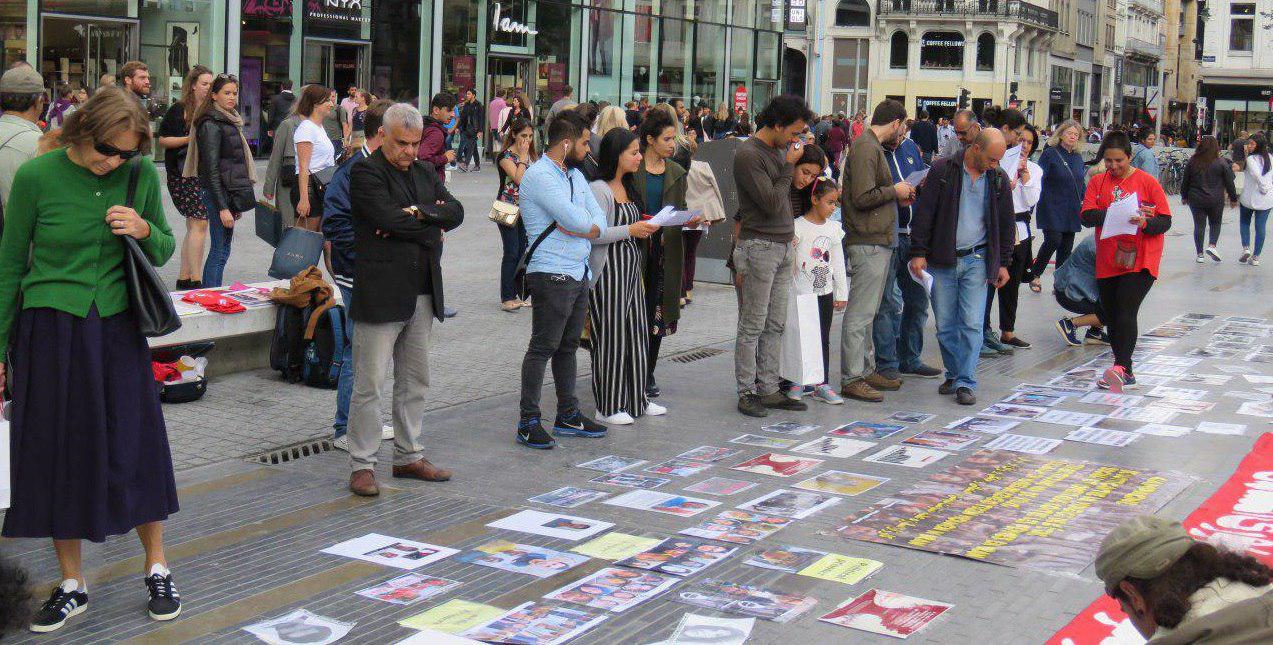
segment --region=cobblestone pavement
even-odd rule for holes
[[[396,622],[453,597],[511,609],[604,567],[599,559],[544,580],[446,559],[417,571],[463,583],[439,598],[403,608],[353,594],[402,572],[320,553],[328,545],[373,532],[467,550],[495,537],[566,550],[573,542],[486,528],[486,524],[523,508],[551,509],[525,499],[567,485],[625,492],[586,480],[597,474],[574,465],[611,453],[658,462],[700,445],[729,446],[753,457],[766,450],[727,442],[775,421],[799,420],[829,428],[854,420],[877,421],[899,409],[931,413],[937,418],[915,427],[938,428],[970,412],[934,392],[938,381],[909,380],[882,405],[813,406],[807,414],[778,413],[763,422],[735,413],[732,376],[733,296],[729,288],[703,288],[666,353],[710,345],[727,351],[689,363],[665,362],[658,368],[669,415],[615,430],[605,439],[566,439],[551,452],[529,451],[512,442],[516,379],[530,316],[498,312],[494,284],[497,238],[484,216],[486,196],[493,194],[490,179],[460,176],[456,183],[470,213],[467,225],[449,237],[445,271],[461,316],[437,328],[426,436],[429,458],[456,471],[451,483],[423,484],[389,478],[390,445],[382,448],[378,473],[384,492],[378,499],[349,496],[345,455],[329,451],[270,466],[228,459],[326,432],[333,394],[280,383],[265,371],[217,380],[203,403],[165,408],[178,461],[182,510],[165,525],[169,556],[186,605],[181,620],[160,624],[145,618],[140,551],[131,535],[84,548],[93,606],[63,630],[48,636],[17,635],[15,642],[252,643],[243,626],[299,608],[358,624],[344,642],[393,643],[413,633]],[[866,462],[860,456],[827,460],[823,467],[890,478],[885,485],[800,521],[697,576],[751,583],[815,597],[818,606],[786,625],[757,620],[750,643],[896,642],[889,638],[818,622],[816,617],[873,587],[954,604],[955,608],[909,640],[921,643],[1040,643],[1101,592],[1089,566],[1081,575],[1057,575],[840,538],[834,531],[851,514],[955,463],[953,458],[919,470]],[[1186,473],[1198,478],[1160,512],[1183,518],[1222,483],[1267,425],[1264,419],[1234,414],[1240,401],[1220,394],[1252,387],[1236,379],[1223,387],[1204,386],[1216,409],[1175,423],[1229,422],[1249,425],[1243,436],[1191,433],[1179,438],[1144,436],[1124,449],[1065,441],[1051,456]],[[1140,317],[1144,330],[1186,311],[1273,318],[1273,307],[1264,299],[1262,270],[1237,265],[1236,232],[1225,230],[1223,264],[1195,265],[1183,209],[1170,236],[1164,267]],[[1101,353],[1102,347],[1067,348],[1051,326],[1060,313],[1050,296],[1023,292],[1018,333],[1035,347],[985,362],[980,370],[982,406],[1000,399],[1018,382],[1042,382]],[[742,565],[747,553],[783,543],[883,561],[884,567],[869,579],[852,586]],[[610,618],[572,642],[595,644],[649,643],[666,639],[686,609],[667,594]],[[614,522],[623,533],[667,537],[705,517],[683,518],[591,502],[567,513]],[[6,540],[0,550],[28,566],[46,594],[58,571],[47,540]],[[663,487],[670,493],[712,475],[758,483],[748,493],[719,498],[722,510],[794,482],[717,467]],[[237,247],[229,275],[242,279],[261,278],[265,255],[249,241]],[[1218,321],[1169,348],[1172,356],[1204,343]],[[1027,421],[1023,434],[1061,438],[1069,428]],[[1198,370],[1212,373],[1221,362],[1209,358]],[[938,363],[930,329],[926,357]],[[1094,411],[1090,405],[1065,403],[1065,410]],[[589,410],[588,380],[578,388]],[[728,615],[694,608],[694,614]],[[907,433],[880,442],[892,445]]]

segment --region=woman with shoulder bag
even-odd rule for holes
[[[296,226],[312,231],[320,230],[322,218],[322,191],[334,173],[336,166],[336,149],[323,126],[324,119],[335,107],[334,94],[326,87],[315,84],[306,86],[297,102],[296,112],[302,119],[293,135],[296,162],[297,184],[291,192],[291,199],[297,215]]]
[[[502,150],[497,165],[500,182],[500,191],[492,211],[502,242],[502,252],[500,282],[502,311],[513,312],[528,304],[519,299],[514,277],[517,266],[528,245],[528,239],[518,210],[503,205],[516,206],[519,202],[519,187],[521,179],[530,164],[537,159],[534,143],[534,132],[530,123],[518,116],[510,121],[501,146]]]
[[[230,255],[234,228],[242,213],[255,210],[256,202],[253,185],[256,181],[255,167],[250,147],[243,132],[243,120],[236,108],[238,101],[238,81],[236,77],[222,74],[214,79],[209,94],[194,116],[196,135],[191,144],[185,164],[184,176],[198,176],[203,189],[205,204],[210,215],[209,229],[210,249],[203,271],[203,287],[218,287],[222,285],[224,269]]]
[[[171,258],[176,244],[165,217],[158,171],[144,153],[151,149],[150,123],[133,96],[124,89],[104,88],[65,121],[59,148],[29,161],[17,171],[8,200],[6,233],[0,240],[0,347],[10,348],[10,362],[0,365],[0,395],[11,390],[12,505],[5,514],[3,532],[5,538],[52,538],[62,580],[35,615],[30,628],[36,632],[52,632],[89,607],[81,554],[82,539],[98,542],[136,530],[145,550],[143,580],[149,592],[148,616],[155,620],[172,620],[181,612],[181,603],[164,555],[162,522],[179,509],[166,428],[151,367],[149,349],[130,304],[124,266],[128,252],[121,236],[132,236],[151,265],[160,266]],[[132,177],[136,179],[131,208],[127,205]]]
[[[626,128],[613,128],[602,137],[598,151],[599,179],[590,184],[599,204],[606,213],[608,226],[593,240],[590,268],[593,282],[589,296],[590,351],[593,368],[592,383],[598,421],[607,425],[628,425],[643,414],[664,414],[664,408],[649,401],[646,393],[649,332],[643,281],[644,252],[638,239],[648,238],[659,227],[642,220],[640,209],[633,196],[631,179],[643,162],[637,135]]]
[[[184,166],[192,136],[192,118],[207,96],[214,77],[213,72],[197,64],[184,79],[181,98],[172,104],[161,121],[158,131],[160,146],[164,148],[167,185],[172,201],[185,220],[187,233],[181,247],[181,267],[176,285],[178,290],[202,288],[202,261],[208,234],[208,214],[198,177],[184,177]]]
[[[1055,252],[1058,269],[1066,261],[1073,247],[1074,237],[1081,227],[1079,214],[1082,200],[1085,193],[1085,169],[1082,156],[1078,149],[1082,136],[1082,128],[1075,120],[1067,120],[1058,127],[1040,156],[1038,164],[1042,171],[1042,190],[1035,214],[1036,227],[1043,232],[1043,241],[1029,271],[1030,289],[1036,293],[1041,293],[1041,277]]]

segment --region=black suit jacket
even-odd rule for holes
[[[414,315],[417,298],[428,278],[435,318],[443,320],[443,286],[440,262],[443,232],[457,227],[463,222],[463,207],[445,188],[431,164],[416,160],[405,173],[391,165],[380,149],[354,164],[350,170],[351,214],[354,228],[355,272],[357,279],[349,314],[357,322],[380,323],[405,321]],[[421,221],[402,209],[416,205],[424,216]]]

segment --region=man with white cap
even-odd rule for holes
[[[20,65],[8,70],[0,77],[0,107],[3,111],[0,121],[0,203],[6,202],[14,176],[21,165],[36,156],[38,141],[42,133],[37,123],[46,106],[45,90],[41,75],[28,65]]]
[[[1178,522],[1151,516],[1141,516],[1126,521],[1111,531],[1102,543],[1095,562],[1097,576],[1104,582],[1107,594],[1116,599],[1139,633],[1149,640],[1150,645],[1172,645],[1190,643],[1221,645],[1245,643],[1273,643],[1273,570],[1253,557],[1222,549],[1194,540]]]

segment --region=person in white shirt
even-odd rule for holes
[[[1251,266],[1259,266],[1267,221],[1273,206],[1273,166],[1270,162],[1269,143],[1263,133],[1257,133],[1248,139],[1243,189],[1240,198],[1240,232],[1243,250],[1239,263],[1247,263]],[[1253,220],[1255,232],[1255,247],[1252,255],[1250,243],[1250,230]]]
[[[1017,235],[1009,269],[1010,278],[1007,283],[997,289],[992,285],[988,286],[989,293],[986,304],[986,320],[984,329],[987,335],[992,335],[990,314],[996,290],[998,294],[1000,335],[997,339],[1004,345],[1017,348],[1029,348],[1030,344],[1015,335],[1015,327],[1019,288],[1022,283],[1028,281],[1026,274],[1032,263],[1032,237],[1030,226],[1032,213],[1040,198],[1042,190],[1043,170],[1028,158],[1036,148],[1038,133],[1032,125],[1025,124],[1015,132],[1016,143],[1022,146],[1020,160],[1015,168],[1003,170],[1010,176]]]
[[[848,281],[843,247],[844,231],[841,225],[829,218],[839,205],[840,189],[835,181],[820,175],[813,181],[811,210],[794,221],[794,242],[796,246],[796,256],[793,265],[795,294],[815,294],[818,298],[824,380],[814,388],[813,396],[829,404],[838,405],[843,403],[843,398],[828,384],[826,376],[829,372],[829,340],[833,311],[843,311],[847,305],[848,293]]]
[[[322,199],[315,176],[330,177],[330,169],[336,166],[334,145],[321,124],[335,106],[334,95],[329,88],[314,84],[305,87],[297,104],[297,113],[303,117],[293,136],[295,151],[297,178],[296,190],[292,190],[291,197],[297,216],[297,226],[318,232],[322,219]]]

